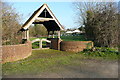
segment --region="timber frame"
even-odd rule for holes
[[[48,32],[48,37],[50,32],[51,30],[53,34],[53,39],[54,37],[54,31],[58,31],[58,38],[60,38],[60,31],[63,30],[64,30],[64,29],[60,23],[54,15],[50,9],[47,4],[43,4],[40,8],[35,11],[32,15],[24,24],[20,30],[21,31],[25,31],[25,39],[29,40],[29,28],[31,24],[43,24],[46,28]]]

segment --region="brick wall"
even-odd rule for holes
[[[64,51],[69,51],[76,52],[83,51],[83,49],[90,48],[94,47],[93,46],[93,42],[91,41],[62,41],[61,39],[57,38],[49,38],[47,39],[51,41],[50,49],[51,48],[52,49]],[[89,43],[91,44],[88,44]]]
[[[50,49],[51,47],[51,49],[60,50],[60,45],[61,39],[57,38],[49,38],[47,39],[51,41]]]
[[[31,55],[32,51],[32,49],[31,42],[27,42],[26,44],[12,45],[6,45],[1,47],[2,51],[2,63],[14,61],[26,58]]]
[[[82,50],[88,47],[91,48],[93,47],[93,42],[91,41],[61,41],[60,44],[60,50],[65,51],[70,51],[75,52],[84,51]],[[90,45],[87,44],[90,43]]]

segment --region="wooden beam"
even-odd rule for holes
[[[42,22],[38,21],[40,22],[36,21],[31,24],[43,24],[45,22]]]
[[[60,40],[60,31],[58,31],[58,37]]]
[[[29,41],[29,30],[27,30],[26,33],[27,41]]]
[[[48,6],[44,4],[44,5],[34,12],[32,16],[26,21],[22,28],[25,30],[29,28],[32,23],[36,21],[34,20],[39,20],[39,23],[41,21],[42,22],[47,21],[54,20],[56,24],[57,24],[60,29],[60,30],[64,30],[64,29],[60,23],[54,15]],[[50,14],[52,17],[53,18],[49,18],[37,17],[45,10],[43,9],[47,9],[47,10]]]
[[[43,22],[42,23],[46,21],[44,20],[36,20],[32,23],[36,22],[35,23],[39,22]]]
[[[55,19],[51,18],[45,18],[39,17],[35,19],[35,22],[41,22],[53,20]]]
[[[25,30],[29,28],[30,26],[41,13],[46,7],[46,5],[44,6],[38,11],[38,10],[34,12],[34,14],[27,20],[23,26],[23,27]]]

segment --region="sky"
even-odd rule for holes
[[[22,23],[23,23],[32,15],[34,11],[38,9],[42,4],[46,3],[49,7],[53,13],[57,18],[62,25],[65,26],[66,30],[68,28],[77,28],[79,27],[78,24],[74,23],[76,22],[76,17],[75,19],[76,13],[75,9],[74,11],[75,8],[73,6],[73,2],[13,2],[9,3],[14,6],[12,7],[15,8],[15,9],[18,13],[22,15],[21,20],[22,18]]]
[[[34,0],[34,2],[32,2],[33,0],[29,2],[25,0],[21,2],[16,0],[15,2],[14,0],[12,1],[8,0],[10,1],[9,3],[14,6],[12,7],[15,8],[16,12],[17,12],[22,15],[21,20],[23,21],[20,21],[24,24],[25,22],[34,12],[36,10],[45,3],[47,4],[53,13],[59,21],[66,29],[71,28],[79,28],[80,26],[76,23],[77,21],[77,11],[75,7],[73,5],[73,1],[65,2],[58,2],[61,0],[57,0],[59,1],[57,2],[50,1],[52,2],[48,1],[48,2],[43,1],[45,2],[40,1],[36,1]],[[118,2],[120,0],[114,0]],[[81,0],[83,1],[85,0]]]

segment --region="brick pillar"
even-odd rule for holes
[[[51,46],[50,47],[51,49],[60,50],[60,45],[61,39],[57,38],[49,38],[49,39],[51,42]]]

